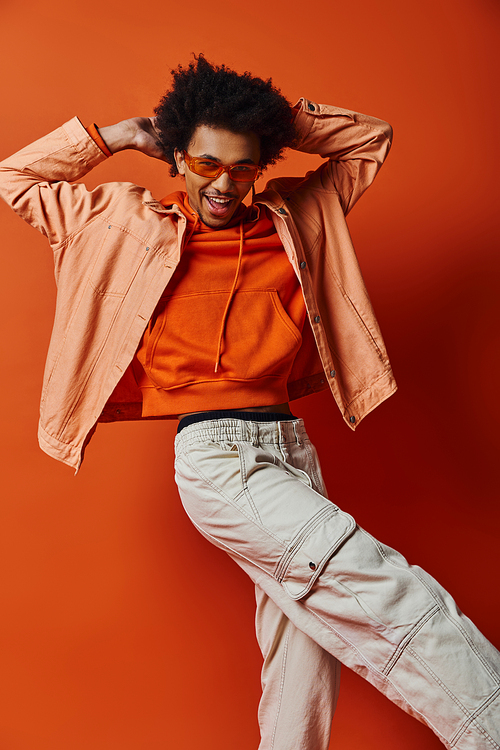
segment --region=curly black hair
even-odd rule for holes
[[[296,136],[290,104],[271,81],[252,76],[249,72],[239,74],[223,65],[217,66],[208,62],[202,54],[198,54],[186,69],[181,66],[171,71],[173,78],[173,86],[163,97],[155,110],[159,139],[170,167],[171,176],[178,174],[173,150],[186,151],[196,128],[201,125],[224,128],[236,133],[254,132],[260,138],[261,168],[275,163],[280,159],[285,148],[293,145]]]

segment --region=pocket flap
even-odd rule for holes
[[[353,518],[333,505],[323,509],[315,515],[309,521],[291,541],[280,561],[275,576],[292,599],[297,600],[306,595],[312,587],[328,561],[340,546],[354,531],[356,524]]]

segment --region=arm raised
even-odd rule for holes
[[[158,134],[155,124],[156,117],[134,117],[119,122],[111,126],[99,127],[99,133],[109,149],[113,154],[123,150],[130,149],[136,150],[150,157],[165,160],[164,153],[159,141]]]
[[[0,195],[23,219],[48,237],[52,245],[62,241],[74,232],[79,230],[97,214],[105,210],[108,203],[115,199],[119,191],[108,182],[91,191],[78,181],[107,157],[79,120],[75,117],[59,128],[24,148],[0,163]],[[100,134],[111,152],[127,149],[138,150],[151,157],[163,159],[163,152],[157,144],[153,118],[139,117],[100,129]]]
[[[339,195],[345,215],[347,214],[363,193],[371,184],[388,154],[392,141],[392,129],[389,124],[377,118],[330,105],[319,104],[303,98],[295,107],[296,115],[294,123],[298,133],[297,150],[312,154],[318,154],[330,161],[317,172],[317,177],[325,189],[334,189]]]

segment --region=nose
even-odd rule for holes
[[[212,181],[211,185],[215,189],[221,192],[229,192],[234,186],[234,184],[230,177],[229,173],[225,170],[219,177]]]

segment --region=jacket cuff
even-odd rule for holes
[[[100,133],[97,125],[94,123],[89,126],[86,129],[88,133],[103,153],[108,157],[112,156],[112,153],[107,146]]]
[[[304,141],[313,127],[314,119],[310,115],[319,114],[319,105],[303,97],[292,108],[296,113],[294,121],[294,125],[298,136],[297,147]]]
[[[78,117],[74,118],[63,124],[62,128],[79,159],[85,166],[85,170],[88,171],[107,158],[103,151],[89,133]]]

